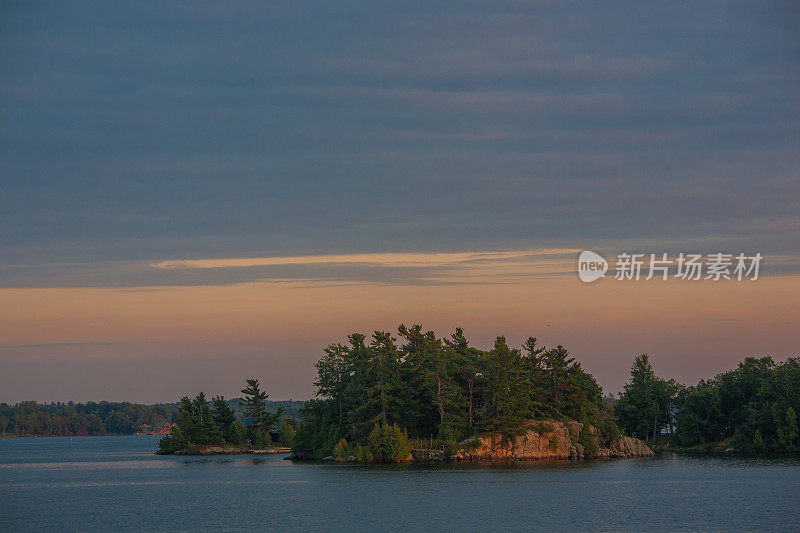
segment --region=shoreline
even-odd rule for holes
[[[0,439],[21,439],[44,438],[60,438],[105,437],[162,437],[165,435],[159,434],[104,434],[102,435],[10,435],[0,436]]]
[[[257,449],[251,448],[245,448],[229,445],[214,444],[210,445],[195,446],[166,453],[157,451],[153,455],[162,455],[167,456],[171,455],[186,456],[203,456],[226,455],[261,455],[285,453],[291,453],[291,448],[278,446]]]

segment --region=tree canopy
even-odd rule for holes
[[[249,425],[244,424],[243,420],[237,419],[236,412],[221,395],[215,396],[210,404],[202,391],[194,399],[184,396],[180,401],[176,422],[169,435],[162,438],[159,443],[159,453],[171,453],[198,445],[213,444],[229,444],[241,447],[262,448],[271,442],[269,431],[275,426],[282,413],[282,409],[278,408],[274,413],[266,409],[267,393],[261,390],[258,379],[248,379],[246,388],[241,391],[245,396],[242,402]]]
[[[295,440],[294,451],[300,456],[317,458],[333,454],[334,448],[343,439],[351,443],[367,443],[376,426],[393,426],[413,439],[436,439],[454,442],[480,431],[491,431],[507,436],[521,432],[523,423],[530,418],[577,419],[591,423],[598,422],[602,401],[602,390],[591,375],[586,373],[562,345],[551,349],[539,346],[532,336],[520,348],[510,347],[504,337],[498,336],[491,351],[481,350],[470,345],[461,327],[443,339],[417,325],[399,325],[396,337],[385,331],[375,331],[367,344],[367,336],[358,332],[348,335],[348,345],[334,344],[328,346],[317,364],[316,399],[306,403],[301,413],[301,421]]]
[[[776,363],[771,357],[747,358],[734,369],[700,381],[694,386],[684,387],[671,380],[667,381],[656,376],[646,354],[634,359],[630,380],[615,407],[621,425],[630,435],[651,439],[665,428],[674,429],[675,443],[679,445],[719,448],[730,447],[739,451],[800,451],[800,438],[798,434],[797,412],[800,407],[800,358],[790,358],[782,363]]]

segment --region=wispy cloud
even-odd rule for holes
[[[164,261],[150,264],[155,268],[176,269],[217,268],[234,268],[260,266],[329,264],[358,264],[394,267],[415,267],[438,266],[453,264],[511,260],[531,256],[545,256],[570,254],[580,250],[571,249],[540,249],[536,250],[506,251],[395,253],[333,254],[328,255],[240,258],[176,260]]]
[[[444,252],[398,252],[351,254],[294,255],[267,257],[245,257],[174,259],[143,263],[138,261],[58,264],[43,266],[26,265],[16,268],[0,267],[0,288],[110,287],[140,291],[163,287],[220,286],[258,283],[287,286],[382,285],[418,286],[481,285],[547,283],[558,277],[575,277],[577,256],[583,249],[571,248]],[[615,247],[601,246],[587,247],[604,254],[613,268],[617,253],[668,253],[674,257],[679,252],[707,254],[719,252],[752,254],[759,250],[746,247],[718,249],[713,239],[698,239],[685,242],[618,242]],[[761,277],[793,276],[800,273],[800,257],[796,254],[763,254],[760,272]]]

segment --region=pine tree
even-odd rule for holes
[[[409,386],[408,382],[404,383],[402,396],[407,406],[410,402],[423,407],[422,412],[428,415],[428,427],[431,434],[440,433],[444,427],[458,427],[459,434],[464,424],[466,403],[461,395],[456,379],[458,356],[456,351],[436,337],[433,331],[422,332],[422,325],[415,325],[410,328],[400,325],[397,332],[406,339],[406,344],[401,347],[401,351],[409,361],[413,361],[416,370],[410,377],[422,377],[420,381],[414,380],[421,386],[415,389]]]
[[[195,442],[204,444],[218,442],[222,439],[222,435],[219,430],[215,421],[208,402],[203,392],[200,392],[193,401],[194,428],[195,430]]]
[[[574,363],[575,359],[569,357],[569,353],[561,344],[543,353],[542,361],[545,372],[550,382],[549,401],[556,412],[562,415],[563,394],[570,367]]]
[[[258,379],[246,379],[247,386],[241,391],[244,395],[243,404],[245,408],[245,414],[251,418],[251,422],[249,428],[249,434],[251,445],[256,448],[262,448],[270,441],[269,434],[270,429],[273,427],[282,414],[282,408],[280,408],[274,413],[267,411],[266,406],[267,392],[261,391]]]
[[[493,350],[487,353],[486,364],[487,382],[485,392],[486,396],[485,411],[485,427],[506,437],[517,434],[530,413],[530,399],[522,377],[521,355],[519,350],[508,348],[505,337],[500,336],[496,339]]]
[[[456,374],[462,386],[462,402],[466,403],[467,416],[466,420],[465,433],[471,433],[474,424],[475,398],[476,391],[481,387],[482,369],[481,364],[483,353],[479,350],[470,346],[463,332],[463,328],[458,327],[445,343],[454,353],[454,364],[456,368]]]
[[[190,441],[197,442],[199,428],[196,430],[196,419],[194,405],[188,396],[185,396],[180,399],[180,404],[178,408],[178,415],[176,421],[176,423],[185,437]]]
[[[656,376],[646,353],[636,357],[630,372],[630,381],[624,387],[624,392],[617,403],[616,408],[621,424],[630,433],[646,440],[655,440],[658,430],[667,423],[671,423],[671,410],[673,398],[681,387],[673,380],[667,381]]]
[[[390,333],[383,331],[375,331],[368,351],[369,357],[366,371],[367,377],[366,402],[358,409],[361,426],[361,430],[365,432],[376,423],[394,423],[401,418],[402,408],[401,389],[402,385],[399,360],[395,340]]]
[[[248,438],[248,432],[246,427],[241,420],[236,420],[232,425],[230,429],[230,433],[229,442],[234,445],[239,447],[243,447],[247,446]]]
[[[544,355],[548,349],[538,346],[536,337],[529,337],[523,345],[524,352],[522,361],[523,369],[523,376],[530,394],[531,412],[532,416],[542,418],[554,416],[554,406],[551,401],[549,377],[545,369]]]
[[[212,398],[213,410],[213,417],[221,435],[226,442],[232,442],[231,428],[236,420],[236,414],[220,394]]]

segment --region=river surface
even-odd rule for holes
[[[294,464],[280,456],[165,457],[153,455],[158,436],[0,439],[0,531],[128,531],[379,530],[450,530],[643,531],[738,531],[745,530],[800,531],[800,458],[748,458],[667,454],[651,459],[569,462],[543,462],[526,465],[352,465]]]

